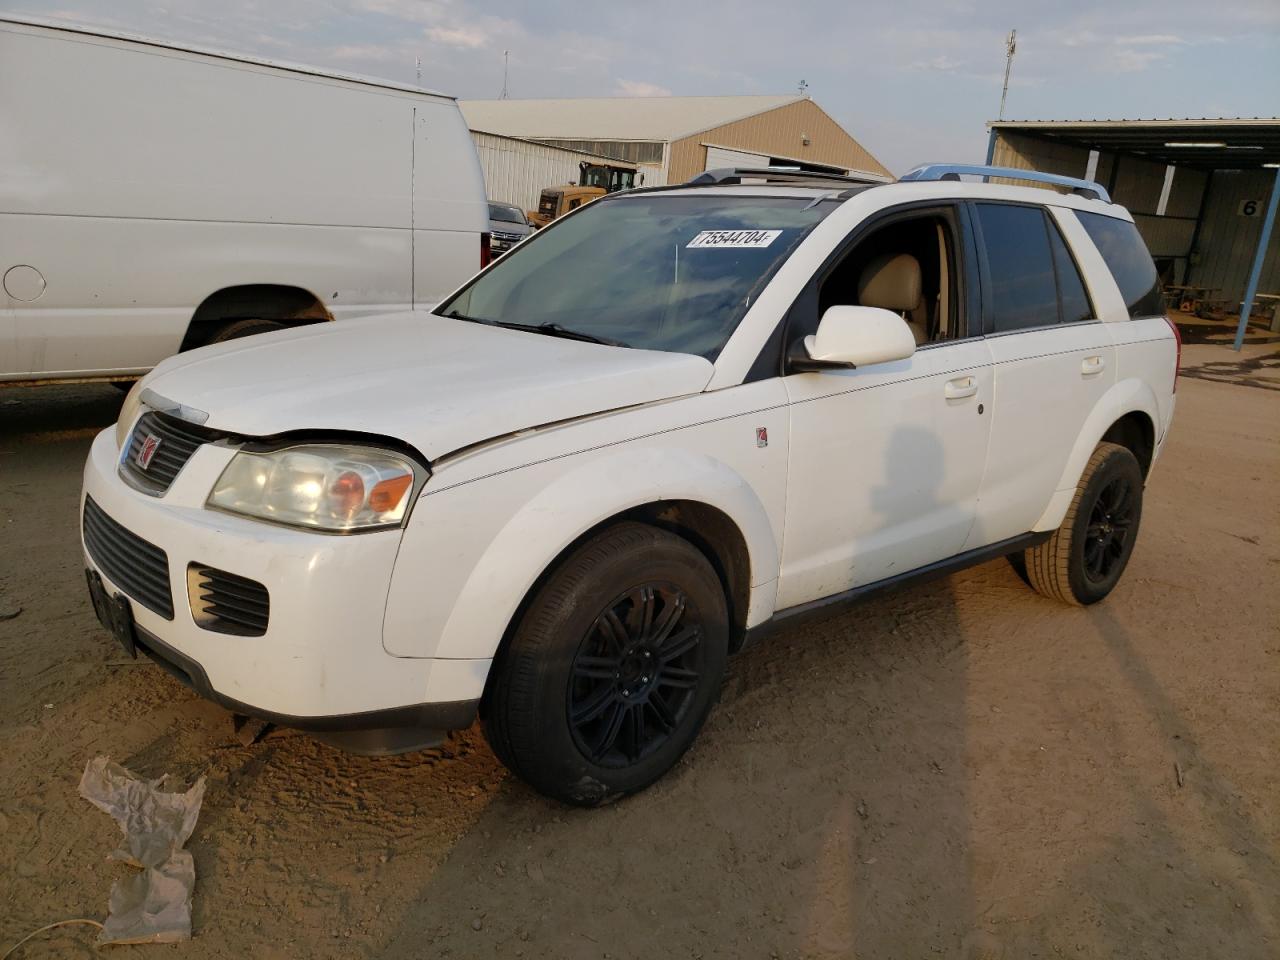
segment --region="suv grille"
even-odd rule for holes
[[[120,469],[123,476],[142,491],[157,495],[166,492],[176,477],[200,445],[228,436],[223,433],[205,428],[150,410],[139,419],[130,436],[128,453],[121,463]]]
[[[269,593],[262,583],[214,568],[193,564],[188,569],[188,590],[193,616],[198,625],[211,631],[242,636],[262,636],[266,632],[269,616]]]
[[[174,617],[166,552],[132,533],[108,516],[90,497],[86,496],[83,513],[83,537],[89,555],[107,577],[141,605],[168,620]]]
[[[491,248],[495,254],[501,254],[507,252],[523,239],[523,235],[514,233],[494,231],[491,235]]]

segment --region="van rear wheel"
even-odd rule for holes
[[[573,552],[538,591],[498,661],[483,711],[486,735],[498,756],[513,772],[542,793],[573,805],[596,806],[647,787],[668,771],[692,744],[719,695],[726,663],[729,631],[726,596],[716,572],[694,545],[664,530],[627,522],[602,532]]]
[[[1098,445],[1086,466],[1063,523],[1047,541],[1024,552],[1027,579],[1033,588],[1044,596],[1072,604],[1087,605],[1103,600],[1116,586],[1132,554],[1141,516],[1144,477],[1137,460],[1128,448],[1104,441]]]
[[[208,345],[216,344],[261,333],[266,333],[286,328],[284,324],[273,320],[257,318],[247,318],[230,322],[218,330],[208,341]]]

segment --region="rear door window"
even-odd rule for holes
[[[1125,301],[1131,318],[1161,316],[1164,312],[1158,277],[1153,261],[1135,225],[1127,220],[1076,210],[1076,215],[1097,248],[1115,280]]]
[[[1049,218],[1048,225],[1061,307],[1061,322],[1072,323],[1094,319],[1094,312],[1078,269],[1057,225]]]
[[[994,333],[1000,333],[1034,327],[1054,325],[1059,322],[1059,306],[1053,258],[1044,214],[1040,207],[1003,204],[977,203],[975,207],[986,256],[989,286],[985,298]]]

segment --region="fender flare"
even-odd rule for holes
[[[441,658],[471,658],[494,655],[527,594],[567,547],[594,528],[634,508],[664,501],[694,501],[717,509],[734,521],[746,542],[751,589],[777,581],[781,553],[768,512],[750,483],[727,464],[703,453],[650,447],[621,449],[612,454],[592,460],[562,474],[525,502],[500,530],[465,580],[441,633],[434,656]],[[538,544],[540,549],[531,552],[529,544]]]
[[[1116,382],[1097,402],[1086,419],[1069,456],[1050,503],[1032,530],[1039,531],[1056,529],[1062,522],[1090,456],[1109,428],[1128,413],[1141,412],[1151,420],[1158,441],[1160,419],[1158,403],[1150,386],[1141,380],[1130,378]]]

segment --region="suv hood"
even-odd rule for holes
[[[163,398],[208,413],[207,427],[254,436],[266,436],[295,431],[347,431],[392,437],[409,444],[431,460],[471,444],[539,425],[703,391],[713,372],[713,364],[698,356],[606,346],[468,322],[417,312],[362,318],[249,337],[171,357],[146,378],[146,386]]]

